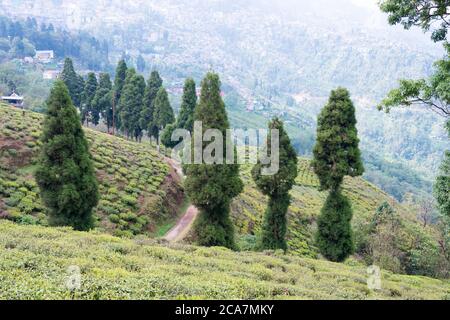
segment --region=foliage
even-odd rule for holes
[[[278,249],[287,250],[287,246],[285,238],[286,230],[286,213],[290,203],[290,199],[289,192],[294,185],[297,174],[297,156],[288,136],[284,129],[283,124],[279,119],[275,118],[269,124],[269,130],[267,138],[267,155],[276,152],[272,146],[272,141],[271,137],[274,130],[278,130],[278,140],[279,146],[278,155],[279,167],[278,172],[267,175],[262,175],[262,168],[266,169],[272,164],[264,165],[259,161],[252,170],[252,176],[257,186],[263,194],[269,196],[269,204],[267,208],[262,228],[261,243],[261,249]]]
[[[194,164],[186,165],[184,169],[187,177],[185,183],[185,189],[190,199],[200,210],[199,217],[195,229],[198,240],[202,245],[221,245],[231,248],[235,248],[233,228],[229,218],[229,207],[231,200],[239,194],[243,189],[243,185],[239,175],[239,166],[236,164],[225,164],[221,158],[222,164]],[[202,82],[202,87],[200,101],[195,110],[194,121],[202,121],[202,136],[207,129],[216,129],[221,131],[223,137],[226,137],[226,131],[229,127],[229,124],[224,103],[220,95],[220,84],[219,75],[212,73],[208,73]],[[221,153],[225,154],[226,147],[224,143]],[[203,151],[207,143],[203,142],[202,151]]]
[[[318,229],[316,241],[319,249],[323,256],[332,261],[341,262],[354,252],[354,246],[351,226],[352,210],[349,200],[338,191],[333,190],[329,194],[322,209],[317,223],[318,225]]]
[[[185,129],[191,132],[193,131],[194,115],[195,108],[197,103],[197,97],[195,81],[191,78],[187,78],[185,82],[183,90],[183,94],[182,101],[179,114],[177,121],[177,128]]]
[[[400,80],[399,87],[390,91],[385,99],[380,104],[377,108],[382,109],[388,112],[392,107],[403,106],[424,105],[440,115],[448,118],[450,115],[450,44],[446,43],[444,46],[446,50],[446,55],[444,59],[439,60],[434,64],[435,68],[434,74],[429,79],[409,80]]]
[[[159,134],[159,130],[163,130],[168,124],[172,124],[175,120],[174,112],[170,104],[167,92],[162,86],[158,91],[154,103],[153,118],[152,125],[158,128],[158,133],[156,137],[158,138]]]
[[[194,113],[197,102],[197,98],[195,82],[192,78],[187,78],[185,82],[183,90],[183,95],[179,114],[176,123],[170,124],[166,127],[162,134],[161,139],[162,143],[167,147],[172,148],[179,142],[177,141],[172,141],[172,134],[175,129],[185,129],[191,132],[193,131],[194,119]]]
[[[442,215],[450,220],[450,151],[445,152],[445,157],[440,167],[440,171],[436,179],[436,182],[434,186],[434,191],[435,197],[437,201],[439,210]]]
[[[116,68],[114,81],[113,94],[113,106],[115,110],[114,119],[115,126],[120,129],[120,100],[125,82],[127,73],[127,66],[124,60],[120,60]]]
[[[327,104],[323,109],[318,117],[317,140],[313,151],[314,155],[314,159],[312,163],[315,171],[319,178],[320,184],[322,190],[337,190],[341,184],[345,175],[354,176],[362,175],[364,170],[361,158],[361,154],[358,146],[359,140],[357,135],[355,109],[350,97],[349,92],[342,87],[332,91]]]
[[[70,96],[72,101],[75,106],[81,109],[81,103],[83,96],[84,84],[84,80],[76,73],[74,68],[72,59],[66,58],[64,62],[64,66],[60,76],[60,78],[65,84],[69,91]]]
[[[98,124],[100,114],[107,127],[108,133],[113,124],[113,120],[112,99],[113,99],[112,92],[112,84],[108,73],[101,73],[98,87],[92,102],[93,110],[95,110],[93,120],[93,124]]]
[[[88,68],[96,70],[105,69],[109,67],[108,57],[109,49],[106,41],[101,41],[86,32],[70,32],[64,29],[54,28],[52,24],[46,25],[45,23],[38,26],[36,19],[30,17],[25,20],[13,20],[8,17],[0,16],[0,50],[7,49],[8,52],[7,59],[21,58],[28,56],[34,56],[36,50],[53,50],[57,58],[69,56],[75,58]],[[4,41],[8,41],[8,36],[13,40],[11,46],[1,48]]]
[[[140,119],[140,123],[141,127],[147,130],[148,137],[157,136],[159,128],[157,126],[154,122],[155,110],[154,104],[157,94],[163,83],[162,79],[157,71],[152,71],[146,87],[144,92],[143,107],[141,113]]]
[[[93,101],[96,93],[98,84],[97,79],[95,73],[89,72],[87,76],[81,102],[81,117],[82,123],[87,123],[91,122],[96,125],[98,124],[99,116],[93,105]]]
[[[127,75],[119,103],[121,129],[123,130],[128,137],[133,137],[138,141],[142,136],[142,129],[139,123],[139,118],[141,113],[144,94],[145,86],[145,79],[140,75],[136,74],[135,69],[128,69]]]
[[[71,101],[67,88],[62,81],[57,81],[54,86],[47,102],[48,107],[41,139],[43,144],[35,176],[40,189],[43,202],[48,209],[51,225],[66,225],[71,226],[78,230],[85,230],[93,227],[92,210],[97,204],[99,196],[97,181],[94,174],[94,168],[91,160],[87,141],[84,135],[77,112]]]
[[[450,25],[448,8],[450,5],[450,1],[446,0],[384,0],[380,2],[380,7],[382,11],[389,14],[388,18],[389,24],[402,24],[405,29],[409,29],[413,26],[417,26],[421,28],[425,31],[429,31],[431,27],[435,25],[435,23],[440,23],[438,27],[433,30],[431,37],[435,42],[444,41],[447,37],[447,30]]]

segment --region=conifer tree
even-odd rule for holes
[[[143,99],[145,87],[145,81],[143,77],[137,74],[135,70],[132,68],[127,71],[127,75],[119,103],[120,111],[120,121],[122,130],[124,131],[127,137],[133,137],[137,140],[140,140],[142,134],[142,130],[139,123],[139,117],[142,110]]]
[[[174,113],[169,101],[168,95],[166,90],[162,86],[158,91],[154,103],[153,127],[155,125],[158,129],[156,136],[157,140],[159,137],[159,131],[164,129],[167,125],[172,124],[175,120]]]
[[[122,92],[125,82],[128,68],[124,60],[120,60],[116,68],[113,91],[113,102],[112,100],[114,110],[114,114],[113,119],[116,127],[119,128],[121,127],[120,120],[120,106],[119,104]]]
[[[64,62],[64,66],[60,76],[60,78],[66,85],[69,91],[73,104],[79,109],[81,105],[82,94],[84,89],[84,81],[80,81],[80,77],[75,71],[72,60],[70,58],[66,58]]]
[[[314,155],[314,159],[312,163],[314,169],[319,179],[321,190],[337,190],[343,181],[344,176],[360,176],[364,171],[360,151],[358,146],[359,140],[357,135],[355,110],[348,91],[342,87],[332,91],[328,103],[321,112],[318,118],[317,141],[313,151]]]
[[[316,243],[322,255],[329,260],[336,262],[343,262],[354,250],[353,237],[351,228],[352,210],[349,200],[338,190],[331,190],[321,210],[321,212],[317,222],[318,228]]]
[[[315,172],[319,179],[321,190],[331,190],[319,216],[317,237],[316,241],[321,252],[325,257],[333,261],[344,261],[353,251],[353,244],[351,226],[352,211],[350,203],[341,193],[340,187],[346,175],[354,177],[362,175],[364,170],[358,145],[359,141],[357,134],[355,110],[348,91],[342,87],[332,91],[328,102],[318,117],[317,140],[313,151],[314,157],[312,164]]]
[[[197,103],[197,98],[195,81],[191,78],[187,78],[185,82],[183,90],[183,95],[180,110],[179,116],[177,122],[177,128],[185,129],[191,132],[193,131],[194,115],[195,108]]]
[[[199,216],[194,227],[198,243],[205,246],[224,246],[230,248],[235,248],[234,235],[234,228],[229,216],[231,200],[242,191],[243,185],[239,175],[239,164],[226,164],[225,162],[216,164],[191,164],[183,166],[186,174],[185,188],[191,200],[200,210]],[[202,87],[200,101],[195,110],[194,120],[202,122],[203,133],[208,129],[219,129],[225,138],[229,124],[224,103],[220,95],[220,84],[219,75],[212,73],[208,73],[202,82]],[[203,141],[203,150],[209,144]],[[226,154],[224,145],[222,152]],[[192,143],[195,147],[195,137]]]
[[[101,73],[100,76],[99,82],[96,93],[92,102],[94,113],[93,112],[92,122],[96,125],[98,125],[100,116],[101,115],[105,124],[107,125],[108,133],[112,125],[112,119],[113,115],[112,108],[112,84],[108,73]]]
[[[143,106],[140,117],[140,126],[146,130],[148,137],[156,136],[158,131],[158,127],[153,123],[154,117],[154,102],[156,98],[158,91],[162,87],[163,81],[157,71],[152,71],[145,90],[143,102]]]
[[[269,204],[266,211],[259,245],[260,249],[278,249],[287,250],[287,246],[285,238],[287,221],[286,215],[290,202],[290,198],[289,191],[295,183],[295,179],[297,176],[297,155],[284,128],[281,120],[275,118],[269,124],[269,133],[267,139],[267,154],[275,153],[271,146],[271,134],[272,130],[278,130],[279,134],[279,170],[275,174],[269,175],[262,175],[262,169],[271,165],[264,165],[259,162],[255,165],[252,171],[253,178],[257,186],[264,195],[269,196]]]
[[[94,99],[97,89],[97,84],[98,86],[97,79],[95,73],[90,72],[87,76],[83,93],[82,104],[82,113],[81,111],[82,118],[82,122],[87,124],[91,121],[93,124],[93,120],[96,116],[98,119],[99,115],[94,114],[96,113],[92,103]]]
[[[66,85],[61,81],[56,81],[47,101],[48,108],[43,127],[41,139],[42,143],[41,151],[38,161],[38,167],[35,174],[36,180],[40,189],[41,198],[48,211],[50,224],[60,226],[71,226],[77,230],[89,230],[93,225],[92,210],[97,204],[99,199],[98,186],[92,161],[90,155],[87,140],[82,129],[79,116],[71,100]]]
[[[161,138],[162,142],[166,147],[173,148],[179,141],[172,141],[171,137],[174,130],[178,128],[181,129],[185,129],[191,132],[193,131],[194,116],[194,112],[197,102],[197,98],[195,81],[191,78],[187,78],[185,82],[183,91],[182,104],[181,102],[180,112],[178,117],[176,123],[168,125],[164,131]]]

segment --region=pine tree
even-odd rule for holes
[[[40,189],[41,197],[48,210],[49,222],[53,225],[70,226],[78,230],[89,230],[93,225],[92,210],[97,204],[99,199],[98,186],[87,142],[76,110],[71,101],[67,87],[62,81],[56,81],[47,101],[48,108],[43,127],[43,131],[41,136],[42,146],[35,177]]]
[[[242,191],[243,185],[239,175],[239,166],[235,164],[209,164],[203,163],[185,165],[184,170],[186,174],[185,189],[193,204],[199,208],[200,212],[194,227],[198,243],[205,246],[224,246],[230,248],[235,248],[234,235],[234,228],[229,216],[231,200]],[[225,138],[229,124],[224,103],[220,95],[220,84],[219,75],[212,73],[208,73],[202,82],[201,98],[194,115],[194,120],[202,122],[203,134],[206,129],[212,128],[220,130]],[[208,144],[204,141],[203,148]],[[226,146],[224,145],[224,156]]]
[[[333,261],[344,261],[353,251],[353,242],[350,222],[352,215],[351,204],[341,193],[340,187],[343,181],[344,176],[361,176],[364,170],[358,145],[359,141],[357,134],[355,110],[348,91],[342,87],[332,91],[328,102],[318,117],[317,140],[313,151],[314,157],[312,164],[315,172],[319,179],[321,190],[331,190],[321,212],[318,225],[317,244],[322,254],[327,258]]]
[[[277,151],[272,150],[271,143],[271,134],[272,130],[278,130],[279,134],[279,171],[272,175],[262,175],[262,168],[270,165],[262,165],[259,161],[254,167],[252,171],[253,178],[257,186],[263,194],[269,196],[269,204],[266,210],[259,247],[262,249],[278,249],[287,250],[287,246],[285,238],[287,221],[286,215],[290,202],[290,198],[289,191],[295,183],[295,179],[297,176],[297,155],[284,128],[281,120],[275,118],[269,124],[269,133],[267,139],[267,155]]]
[[[99,118],[99,115],[97,115],[92,103],[96,93],[98,84],[97,79],[95,73],[90,72],[87,76],[83,93],[82,104],[82,113],[81,111],[82,118],[82,122],[88,124],[89,122],[93,122],[93,118]]]
[[[128,137],[133,137],[137,140],[140,140],[142,134],[142,130],[139,123],[139,119],[142,109],[143,99],[145,87],[145,80],[142,76],[137,74],[135,70],[132,68],[127,71],[127,75],[119,103],[121,128]]]
[[[163,81],[157,71],[152,71],[145,90],[142,111],[140,117],[140,126],[147,130],[148,137],[156,136],[158,131],[158,127],[153,123],[154,115],[154,102],[156,98],[158,91],[162,87]]]
[[[159,137],[159,130],[163,130],[167,125],[172,124],[175,120],[174,113],[169,101],[168,95],[166,90],[162,86],[157,93],[157,95],[154,101],[154,109],[153,122],[153,126],[155,126],[159,129],[156,135],[157,140]]]
[[[197,98],[195,81],[189,77],[185,82],[183,91],[182,104],[181,102],[180,112],[178,117],[176,123],[168,125],[165,129],[162,134],[161,140],[164,145],[169,148],[173,148],[179,141],[172,141],[171,136],[175,129],[186,129],[192,133],[193,129],[194,117],[194,112],[197,102]]]
[[[112,125],[112,119],[113,115],[112,108],[112,84],[108,73],[100,73],[100,78],[96,93],[92,102],[93,110],[95,110],[92,120],[95,125],[98,125],[100,116],[101,115],[107,127],[108,132]]]
[[[114,114],[113,119],[116,127],[119,128],[121,127],[120,120],[120,108],[119,104],[121,96],[125,82],[128,68],[124,60],[120,60],[117,66],[115,75],[113,91],[113,102],[112,100],[114,110]]]
[[[64,66],[60,76],[60,78],[66,85],[69,91],[69,93],[74,105],[79,109],[81,105],[82,94],[84,89],[84,81],[80,83],[80,77],[75,71],[72,60],[70,58],[66,58],[64,62]]]

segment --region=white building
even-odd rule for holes
[[[51,63],[54,58],[54,51],[52,50],[42,50],[40,51],[36,51],[36,53],[34,59],[38,61],[38,62],[47,63]]]

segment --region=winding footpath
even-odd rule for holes
[[[172,243],[177,242],[185,238],[192,226],[198,214],[198,209],[194,205],[190,205],[187,209],[183,216],[179,219],[175,226],[168,231],[168,233],[162,238]],[[181,181],[184,177],[180,163],[177,162],[170,158],[166,158],[165,160],[174,170],[177,174]]]

